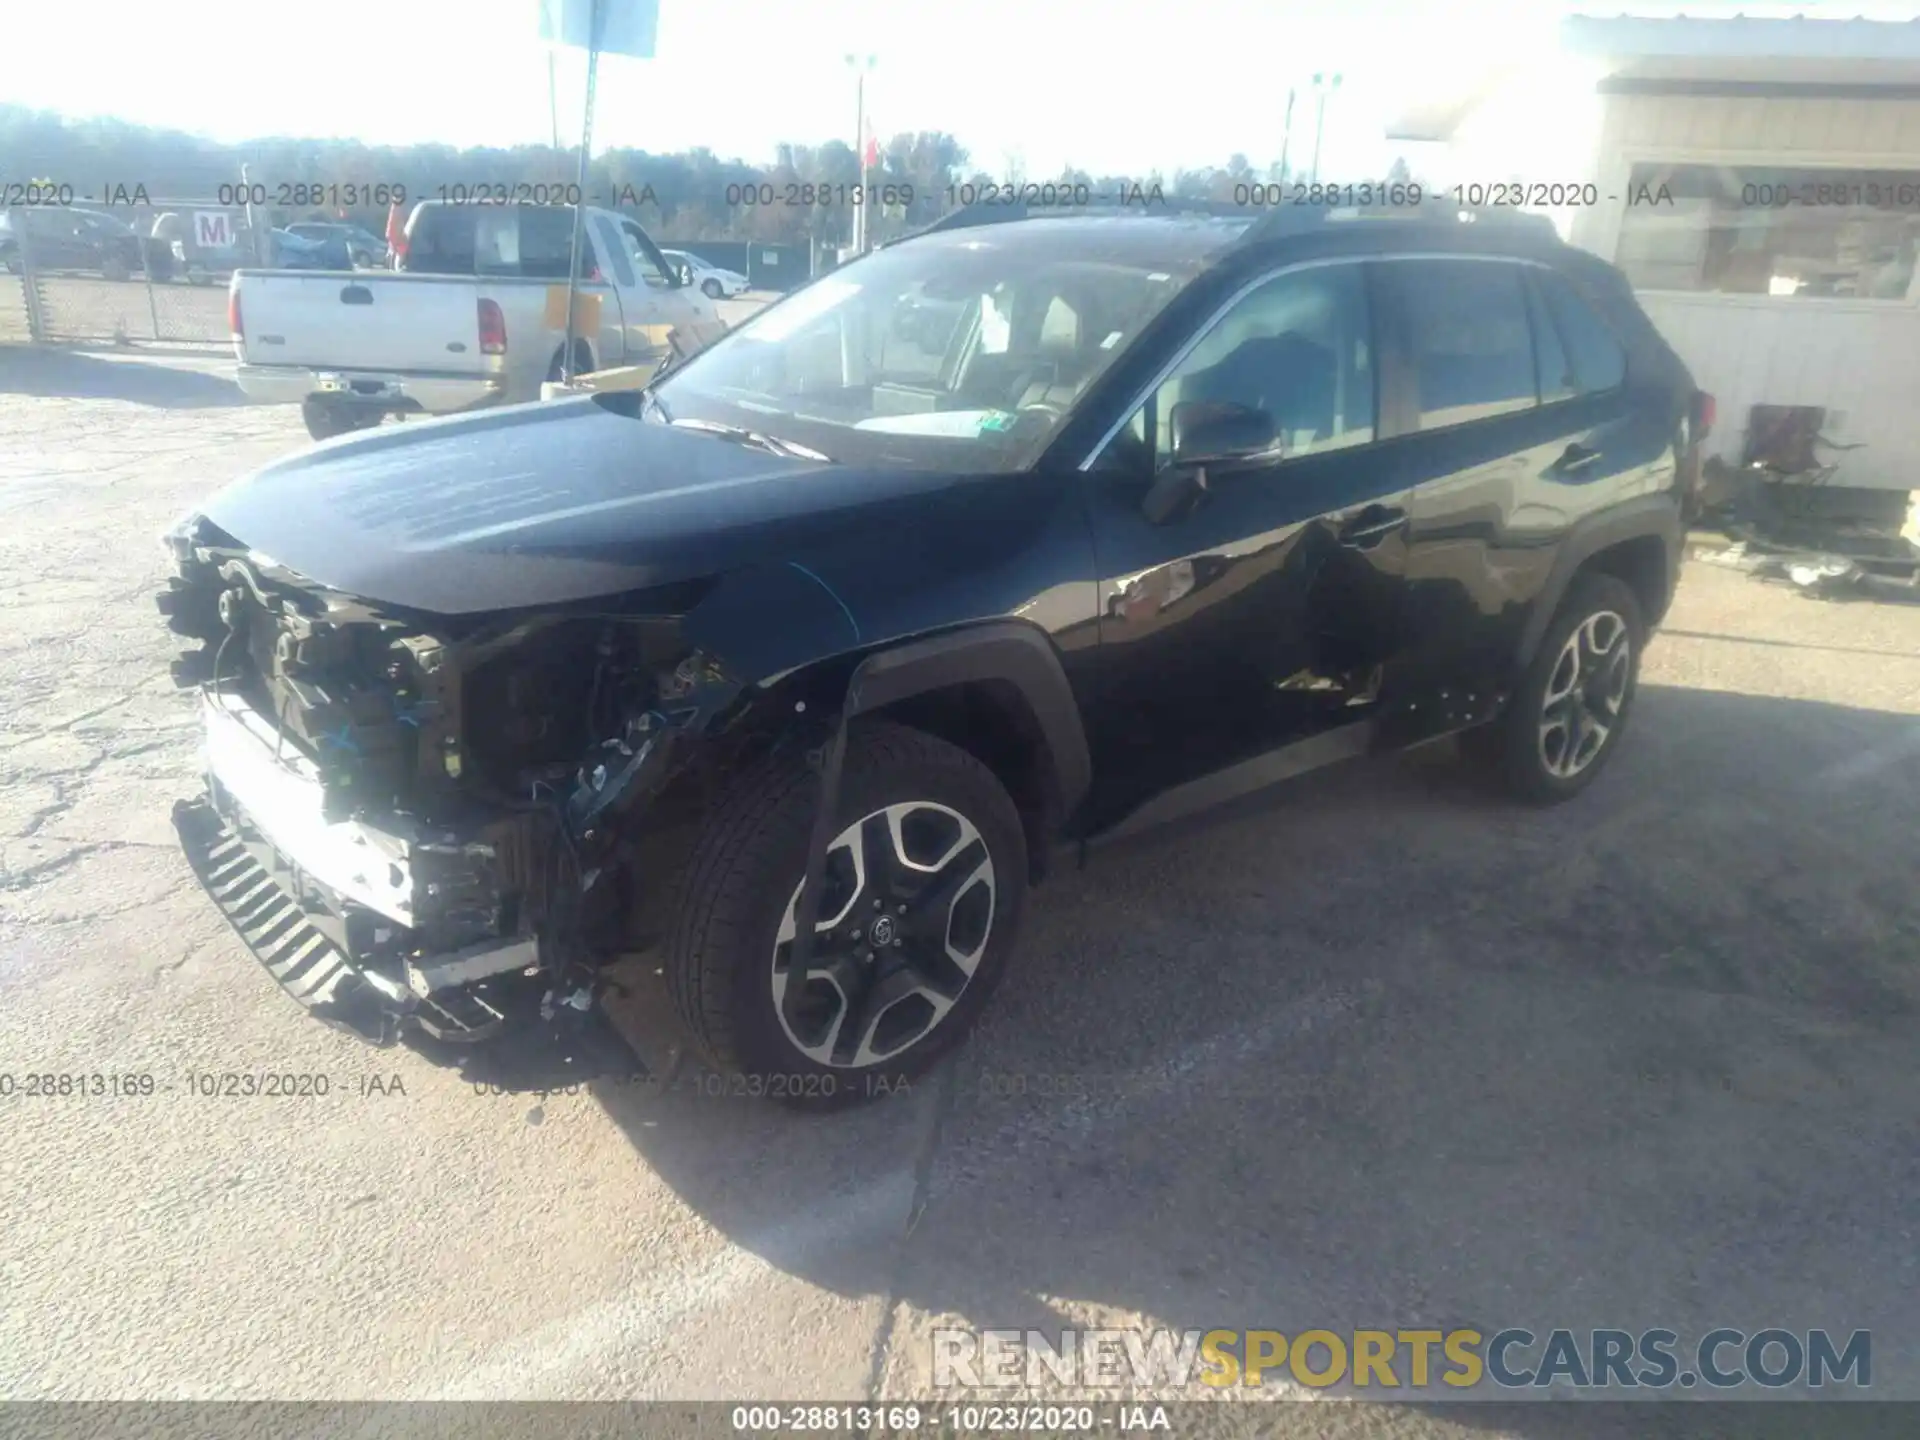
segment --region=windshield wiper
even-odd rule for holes
[[[697,430],[758,448],[784,458],[795,458],[832,464],[830,457],[814,449],[759,432],[698,419],[667,420],[672,427]]]

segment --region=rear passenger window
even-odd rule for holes
[[[409,272],[450,275],[470,275],[476,272],[476,217],[480,212],[471,207],[433,205],[422,205],[416,212],[407,233],[408,244],[400,267]]]
[[[572,211],[558,208],[518,207],[519,274],[527,278],[566,279],[571,258],[574,224]],[[593,266],[591,237],[582,234],[582,270],[587,272]]]
[[[1536,380],[1532,340],[1518,266],[1493,262],[1440,260],[1396,263],[1382,267],[1395,283],[1415,371],[1419,430],[1431,430],[1528,409],[1536,405]]]
[[[1538,287],[1565,353],[1570,385],[1580,394],[1609,391],[1623,383],[1625,376],[1625,351],[1604,321],[1562,276],[1547,270],[1536,273]]]

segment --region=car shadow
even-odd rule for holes
[[[932,1394],[930,1324],[1057,1331],[1068,1325],[1321,1329],[1671,1328],[1692,1339],[1719,1325],[1873,1331],[1873,1396],[1920,1393],[1910,1198],[1920,1186],[1911,1067],[1920,982],[1919,716],[1649,684],[1614,767],[1574,804],[1534,811],[1488,797],[1446,744],[1309,778],[1248,813],[1110,848],[1034,893],[1018,961],[971,1043],[913,1091],[832,1116],[800,1115],[748,1098],[677,1054],[657,976],[643,967],[618,1015],[656,1075],[654,1084],[601,1084],[598,1098],[653,1169],[707,1222],[778,1269],[842,1294],[892,1297],[881,1388],[894,1395]],[[1437,1406],[1449,1422],[1540,1438],[1666,1432],[1612,1406]]]
[[[168,409],[193,409],[243,405],[248,402],[231,377],[213,372],[208,366],[219,362],[210,359],[171,363],[155,359],[108,357],[49,347],[0,347],[0,393],[91,400],[113,400]]]

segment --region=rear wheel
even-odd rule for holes
[[[576,377],[591,372],[595,366],[587,341],[576,339],[574,347],[574,373]],[[549,383],[559,383],[563,378],[565,345],[556,349],[546,377]]]
[[[358,430],[377,426],[383,418],[381,412],[314,397],[309,397],[302,402],[302,418],[311,437],[317,440],[323,440]]]
[[[1501,718],[1460,737],[1463,750],[1488,770],[1510,793],[1534,803],[1553,803],[1573,797],[1590,784],[1614,752],[1630,715],[1646,628],[1632,587],[1612,575],[1589,573],[1576,577]]]
[[[101,268],[104,279],[115,282],[123,282],[130,278],[131,270],[127,261],[117,256],[108,256],[103,259]]]
[[[993,773],[967,752],[925,733],[884,722],[861,725],[849,737],[808,978],[794,980],[791,954],[819,776],[798,762],[770,763],[719,805],[692,857],[666,966],[676,1006],[698,1049],[716,1068],[748,1077],[750,1090],[806,1108],[826,1108],[881,1094],[926,1071],[966,1034],[997,984],[1013,946],[1028,874],[1025,841],[1017,809]]]

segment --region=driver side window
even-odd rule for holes
[[[1359,264],[1341,264],[1282,273],[1258,286],[1221,317],[1133,417],[1115,440],[1116,457],[1133,469],[1149,455],[1155,471],[1171,462],[1172,409],[1183,402],[1242,409],[1271,430],[1279,456],[1294,457],[1371,442],[1375,426],[1376,384],[1364,276]]]
[[[653,247],[645,241],[637,226],[630,222],[623,222],[620,228],[621,237],[631,262],[645,284],[653,288],[668,289],[675,288],[677,281],[655,257]]]

